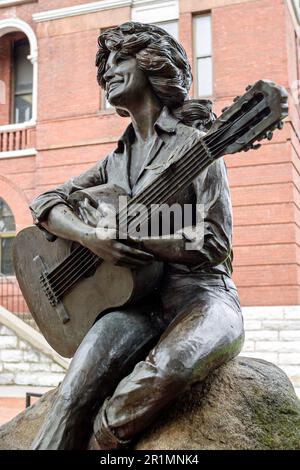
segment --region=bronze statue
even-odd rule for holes
[[[238,294],[232,278],[232,212],[226,170],[221,154],[250,147],[261,130],[236,148],[236,138],[226,134],[234,115],[235,122],[242,117],[229,112],[227,129],[217,126],[210,102],[187,99],[192,77],[186,53],[180,44],[158,26],[129,22],[100,34],[96,64],[98,68],[98,82],[106,91],[108,100],[121,116],[130,116],[131,122],[114,151],[83,174],[37,197],[30,207],[36,223],[48,235],[77,242],[77,249],[92,252],[95,260],[101,259],[114,265],[130,268],[137,276],[155,263],[164,269],[157,286],[120,307],[114,307],[101,314],[86,334],[76,352],[53,405],[33,445],[34,449],[114,449],[129,446],[134,437],[152,422],[160,412],[195,382],[203,380],[210,371],[237,355],[241,349],[244,337],[243,322]],[[165,192],[169,191],[168,203],[192,206],[192,222],[180,230],[179,236],[166,236],[163,232],[154,237],[117,237],[115,230],[99,225],[93,201],[101,202],[105,194],[126,194],[133,199],[147,188],[161,190],[156,178],[161,168],[164,172]],[[190,168],[186,171],[187,161],[195,156],[195,148],[207,161],[194,179]],[[205,227],[201,242],[186,250],[192,227],[200,228]],[[170,154],[187,155],[184,168],[180,162],[168,173]],[[176,185],[182,173],[187,182],[172,192],[168,184],[173,170]],[[204,141],[202,137],[214,124],[217,128],[213,139]],[[68,312],[63,310],[60,326],[63,330],[68,324]],[[197,219],[197,203],[204,206],[203,220]],[[44,284],[49,295],[51,277],[44,276]],[[225,137],[226,147],[220,147],[216,135]],[[60,302],[53,293],[52,303],[57,309]],[[247,100],[252,102],[258,96],[250,91]],[[269,129],[277,125],[279,119],[268,122]],[[208,162],[217,148],[217,160]],[[70,265],[64,264],[66,277]]]

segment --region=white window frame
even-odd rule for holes
[[[11,6],[17,6],[22,4],[29,3],[37,2],[39,0],[0,0],[0,8]]]
[[[132,21],[135,21],[145,23],[162,23],[171,21],[175,21],[179,19],[179,0],[162,0],[158,1],[148,0],[132,0],[132,11],[131,15]]]
[[[211,33],[211,55],[197,55],[196,51],[196,47],[197,35],[196,26],[197,18],[206,17],[204,16],[210,17],[211,24],[212,26],[212,16],[210,12],[199,14],[193,16],[193,54],[194,76],[194,93],[195,97],[200,99],[203,98],[208,99],[213,97],[214,91],[214,77],[213,54],[213,45],[212,30]],[[198,59],[204,59],[207,58],[211,58],[212,64],[212,84],[211,82],[212,93],[209,95],[200,95],[198,92]]]
[[[21,31],[25,34],[29,42],[30,46],[30,54],[28,58],[31,62],[33,66],[33,79],[32,102],[32,115],[30,120],[20,124],[8,124],[0,127],[0,131],[11,131],[24,128],[31,127],[36,125],[37,116],[38,82],[38,50],[37,39],[35,34],[31,27],[25,22],[17,18],[9,18],[4,20],[0,20],[0,38],[7,33]]]

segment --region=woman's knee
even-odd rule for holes
[[[160,388],[163,394],[167,392],[172,393],[172,390],[183,389],[190,381],[192,377],[192,372],[191,368],[187,367],[183,360],[182,360],[178,354],[172,354],[172,351],[165,350],[165,354],[160,350],[159,354],[155,355],[155,347],[147,357],[144,362],[145,366],[144,369],[148,371],[151,370],[153,381],[153,386],[155,389]],[[141,364],[143,369],[142,363]]]

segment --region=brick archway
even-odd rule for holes
[[[30,211],[28,207],[28,202],[23,192],[11,181],[6,177],[0,175],[0,196],[9,206],[14,216],[16,225],[16,232],[27,226],[32,224],[32,219]]]

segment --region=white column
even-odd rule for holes
[[[30,60],[33,66],[33,80],[32,101],[32,116],[31,120],[34,124],[35,123],[37,119],[37,107],[38,101],[37,103],[38,91],[38,57],[37,50],[35,50],[28,56],[28,60]]]

